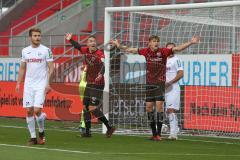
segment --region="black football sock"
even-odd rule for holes
[[[112,128],[109,123],[109,122],[105,116],[102,112],[103,111],[99,111],[101,110],[97,108],[96,109],[92,111],[93,115],[97,118],[102,122],[104,123],[104,125],[108,128],[106,129],[111,129]]]
[[[161,133],[163,121],[163,112],[157,112],[157,133],[160,137],[161,135]]]
[[[154,112],[148,112],[147,115],[148,115],[148,119],[150,123],[150,128],[151,126],[153,136],[156,136],[157,134],[156,129],[156,125],[154,116]]]

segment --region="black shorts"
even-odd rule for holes
[[[103,85],[87,84],[86,88],[85,89],[83,103],[86,106],[97,106],[101,104],[102,102],[103,91],[104,87]]]
[[[163,101],[165,100],[165,82],[161,82],[157,84],[147,84],[146,89],[146,102],[150,102]]]

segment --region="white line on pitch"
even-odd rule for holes
[[[90,152],[79,151],[69,150],[62,149],[50,148],[36,147],[29,146],[19,145],[5,144],[0,144],[0,146],[10,147],[21,148],[26,148],[30,149],[43,150],[54,151],[65,152],[74,153],[89,154]]]
[[[208,143],[222,144],[235,145],[240,145],[239,143],[226,142],[212,141],[200,140],[188,139],[184,138],[180,138],[179,141],[188,141]],[[67,132],[80,132],[76,130],[76,131],[74,130],[66,129],[45,129],[51,131]],[[0,125],[0,127],[4,128],[8,128],[23,129],[27,129],[26,127],[14,126]],[[141,137],[147,137],[143,135],[142,136],[140,135],[130,135],[128,136]]]
[[[54,131],[67,132],[80,132],[76,130],[64,129],[46,129],[44,130]],[[1,125],[0,126],[0,127],[4,128],[8,128],[21,129],[27,129],[27,127],[15,126]]]
[[[142,153],[144,152],[139,153],[131,152],[133,153],[119,152],[113,153],[109,152],[103,153],[105,152],[88,152],[76,150],[68,150],[64,149],[50,148],[36,147],[20,145],[4,144],[0,144],[0,146],[8,147],[23,148],[39,150],[55,151],[58,152],[74,153],[79,154],[94,154],[111,155],[154,155],[177,156],[206,156],[229,157],[240,157],[240,155],[233,155],[209,154],[203,154],[185,153],[181,154],[175,153]]]
[[[209,141],[205,140],[200,140],[188,139],[182,138],[179,140],[186,141],[199,142],[210,143],[223,144],[228,144],[233,145],[231,144],[236,145],[240,145],[239,143],[225,142]]]

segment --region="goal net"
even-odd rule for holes
[[[176,54],[182,60],[182,64],[184,71],[184,76],[179,82],[181,89],[181,104],[178,113],[179,130],[180,134],[193,134],[236,137],[240,137],[240,98],[239,79],[240,57],[238,53],[240,48],[240,2],[233,1],[231,2],[216,2],[210,3],[188,4],[157,6],[109,8],[105,9],[105,44],[112,38],[117,39],[123,44],[131,47],[142,48],[148,46],[148,38],[152,35],[156,35],[160,37],[160,46],[165,47],[166,43],[172,42],[178,45],[188,41],[194,36],[200,36],[202,42]],[[146,134],[150,133],[148,120],[145,107],[146,93],[146,62],[144,57],[137,54],[133,55],[117,50],[105,50],[106,56],[106,84],[104,100],[104,111],[107,113],[112,124],[117,127],[119,133],[128,134]],[[169,132],[167,118],[164,119],[163,134]]]

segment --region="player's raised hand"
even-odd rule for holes
[[[194,44],[201,42],[200,41],[200,36],[194,36],[193,38],[192,36],[191,43]]]
[[[65,39],[69,41],[72,37],[72,33],[66,33],[65,38]]]
[[[20,84],[18,83],[17,82],[16,87],[15,89],[18,94],[20,91]]]
[[[112,41],[111,39],[109,43],[117,47],[118,49],[120,45],[120,44],[118,40],[115,39],[114,41],[112,38]]]

